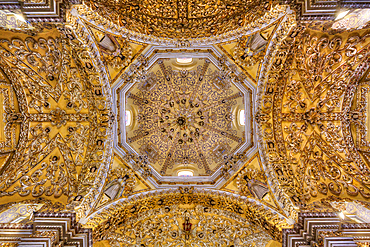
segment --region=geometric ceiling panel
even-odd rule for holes
[[[171,71],[168,66],[174,59],[165,61],[159,60],[145,79],[134,85],[127,93],[126,107],[131,107],[136,110],[137,117],[133,120],[133,124],[127,137],[127,141],[140,155],[147,155],[150,162],[161,175],[168,175],[178,168],[194,167],[199,175],[210,175],[215,168],[223,161],[224,157],[236,150],[243,144],[244,128],[237,123],[237,108],[244,110],[243,94],[231,82],[227,75],[223,75],[207,60],[193,60],[197,69]],[[158,66],[162,71],[156,70]]]
[[[342,1],[335,0],[331,1],[311,0],[280,0],[279,2],[282,4],[288,4],[296,11],[298,19],[305,21],[317,20],[318,21],[327,20],[331,20],[335,18],[338,13],[338,10],[349,9],[353,9],[370,8],[370,1],[366,0],[355,1],[349,0],[340,0]]]
[[[248,88],[249,83],[239,75],[229,68],[226,61],[222,61],[213,51],[207,50],[196,53],[190,49],[181,53],[177,50],[169,52],[159,47],[145,55],[148,59],[140,77],[127,74],[125,78],[135,82],[118,89],[120,97],[119,106],[120,113],[130,116],[128,125],[126,119],[121,117],[119,145],[122,149],[140,156],[144,159],[151,169],[149,176],[163,184],[170,184],[174,182],[198,183],[213,184],[222,177],[221,168],[224,164],[226,159],[237,153],[246,153],[253,150],[253,133],[251,127],[251,101],[253,87]],[[193,171],[194,177],[185,180],[176,174],[181,170]],[[184,57],[193,58],[187,63],[181,63],[176,59]],[[236,165],[229,172],[237,170]]]
[[[82,2],[78,0],[65,1],[59,0],[52,0],[48,1],[40,0],[28,0],[24,1],[18,0],[0,0],[1,7],[0,8],[1,10],[10,11],[22,15],[27,21],[32,23],[31,25],[37,24],[41,22],[64,22],[67,8],[72,4],[78,4]],[[18,19],[9,20],[14,23]]]

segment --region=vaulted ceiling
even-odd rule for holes
[[[370,146],[369,67],[370,61],[369,2],[350,3],[330,1],[324,6],[323,1],[156,1],[119,1],[53,2],[31,1],[6,3],[1,11],[0,50],[0,200],[0,223],[29,222],[33,211],[74,212],[80,224],[93,229],[94,246],[157,246],[166,241],[175,246],[190,244],[197,246],[280,246],[282,229],[291,227],[303,210],[337,211],[336,203],[351,203],[367,208],[370,195]],[[334,19],[338,7],[350,10],[343,18]],[[179,171],[193,172],[191,177],[178,176]]]

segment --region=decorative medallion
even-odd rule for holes
[[[146,156],[151,165],[162,175],[174,175],[179,168],[190,168],[195,171],[195,175],[210,175],[221,165],[225,157],[234,152],[245,142],[245,136],[244,126],[240,126],[236,121],[237,109],[244,108],[244,95],[233,83],[234,78],[231,74],[218,70],[208,59],[197,60],[198,67],[190,70],[178,70],[171,66],[171,62],[160,60],[153,67],[136,85],[132,87],[126,95],[126,109],[133,109],[136,115],[134,122],[127,134],[127,143],[140,155]]]

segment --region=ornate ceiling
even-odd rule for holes
[[[366,126],[367,104],[366,91],[369,57],[367,56],[369,48],[368,42],[370,37],[366,31],[352,33],[345,35],[328,36],[307,30],[286,40],[287,47],[282,46],[277,52],[280,56],[271,61],[272,69],[269,73],[269,81],[261,88],[257,104],[258,110],[256,119],[259,124],[259,132],[266,165],[275,170],[277,180],[284,179],[279,182],[289,186],[289,194],[296,205],[304,204],[328,194],[350,196],[365,200],[369,198],[368,177],[368,156],[367,152],[368,144]],[[285,71],[286,63],[290,63],[289,72]],[[275,85],[278,79],[280,85]],[[289,175],[290,179],[283,175]]]
[[[166,38],[197,38],[213,36],[228,32],[242,27],[260,17],[271,8],[271,3],[262,1],[243,1],[233,0],[211,1],[198,0],[186,1],[151,0],[145,1],[116,1],[112,0],[110,1],[86,1],[86,3],[92,10],[97,12],[100,16],[104,16],[113,23],[128,30],[143,34]]]
[[[110,205],[102,210],[91,215],[86,226],[94,229],[96,241],[106,240],[113,245],[118,242],[126,244],[145,243],[152,247],[160,241],[167,241],[176,244],[193,243],[197,246],[215,244],[221,244],[215,246],[228,246],[232,244],[239,244],[243,247],[243,242],[256,243],[266,243],[272,239],[264,230],[277,235],[286,224],[282,215],[273,210],[259,206],[256,200],[244,198],[235,198],[233,194],[217,191],[203,190],[188,188],[181,188],[147,193],[143,196],[132,196],[118,200],[115,204]],[[187,216],[190,223],[194,225],[191,232],[186,232],[182,226]],[[235,234],[235,230],[239,228],[235,225],[243,226],[244,230],[242,234]],[[144,235],[140,232],[150,233]],[[208,226],[201,222],[207,222]]]
[[[369,82],[370,46],[369,17],[368,2],[364,1],[352,5],[347,1],[291,1],[287,2],[231,1],[114,1],[59,2],[26,1],[22,4],[15,1],[4,3],[0,12],[0,199],[0,246],[24,246],[27,238],[14,236],[10,241],[4,233],[8,226],[28,229],[30,238],[49,238],[62,246],[68,242],[56,241],[54,230],[43,228],[46,215],[70,222],[78,221],[86,230],[67,230],[84,238],[81,243],[97,246],[161,246],[174,246],[287,246],[293,234],[302,234],[286,228],[302,229],[301,217],[312,218],[309,212],[317,212],[319,217],[335,217],[335,212],[342,211],[353,218],[347,224],[368,222],[370,187]],[[338,7],[350,10],[344,18],[334,19]],[[194,176],[186,177],[177,176],[180,171],[191,171]],[[356,238],[350,241],[364,242],[367,238]],[[319,235],[320,245],[326,236]],[[364,225],[355,229],[367,229]]]
[[[95,174],[104,174],[109,165],[112,151],[112,144],[105,138],[111,131],[111,105],[109,101],[109,91],[103,96],[105,82],[94,67],[88,50],[84,48],[76,38],[73,31],[65,26],[44,31],[45,39],[40,35],[33,37],[23,34],[13,38],[10,32],[4,32],[2,37],[12,37],[8,39],[3,39],[0,50],[1,54],[2,96],[3,104],[2,125],[4,129],[2,143],[2,164],[1,195],[7,197],[15,195],[25,198],[31,197],[50,196],[65,202],[75,193],[86,193],[87,186],[96,185],[95,189],[99,190],[102,185],[98,175],[88,183],[85,173],[95,167]]]
[[[209,60],[195,61],[198,70],[188,70],[172,71],[166,70],[167,62],[160,60],[158,62],[143,80],[130,89],[126,95],[126,108],[132,107],[137,115],[131,128],[126,130],[127,141],[140,155],[146,155],[149,161],[161,175],[171,174],[180,167],[185,168],[193,164],[199,175],[211,174],[223,161],[224,157],[233,153],[241,147],[245,138],[243,126],[238,126],[233,116],[238,109],[244,109],[243,93],[231,83],[231,79],[228,75],[224,75],[211,64]],[[163,71],[154,71],[157,66]]]
[[[188,64],[183,65],[177,62],[175,58],[170,58],[175,54],[161,52],[161,58],[154,58],[148,61],[152,64],[141,78],[130,88],[126,88],[117,92],[121,95],[119,102],[121,108],[131,113],[132,123],[126,127],[126,121],[122,121],[120,126],[123,130],[119,144],[124,149],[130,150],[145,158],[153,169],[152,177],[160,176],[158,183],[170,182],[174,179],[167,176],[177,177],[177,172],[182,169],[191,170],[195,176],[203,176],[203,179],[213,180],[212,175],[219,171],[225,160],[235,153],[244,153],[253,148],[251,128],[251,118],[247,125],[240,125],[238,115],[242,109],[247,116],[251,116],[251,90],[244,84],[235,79],[238,75],[232,72],[226,63],[214,63],[214,59],[219,59],[216,55],[206,50],[203,55],[199,54]],[[195,53],[189,52],[185,56],[191,56]],[[125,106],[121,105],[124,100]]]

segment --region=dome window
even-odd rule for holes
[[[192,58],[176,58],[177,63],[182,64],[190,64],[192,62]]]
[[[239,124],[243,126],[245,125],[245,110],[240,110],[239,113]]]
[[[131,122],[132,118],[131,112],[130,110],[126,110],[125,113],[125,118],[126,126],[130,126],[132,122],[132,120]]]
[[[182,170],[178,172],[178,176],[181,177],[191,177],[193,176],[193,172],[188,170]]]

